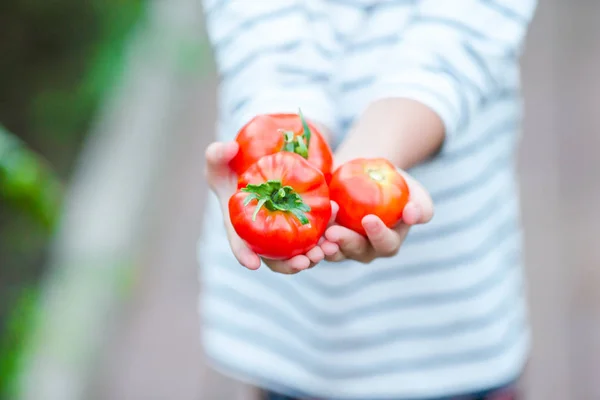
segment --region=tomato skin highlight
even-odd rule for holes
[[[236,193],[231,197],[228,204],[231,222],[236,232],[254,252],[265,258],[281,260],[304,254],[316,245],[327,227],[332,212],[328,188],[324,175],[301,156],[291,152],[279,152],[261,158],[240,176]],[[278,205],[285,208],[292,204],[290,199],[300,202],[305,206],[292,207],[294,212],[277,209],[268,209]],[[269,199],[264,205],[257,209],[260,199]],[[299,215],[304,215],[307,223],[303,223],[295,213],[299,211]],[[286,193],[285,197],[276,197],[282,189]],[[270,199],[279,199],[279,203],[271,202]]]
[[[387,227],[393,228],[401,219],[403,211],[409,199],[409,188],[401,174],[397,171],[396,167],[387,160],[382,158],[374,158],[370,159],[358,158],[343,164],[334,171],[330,184],[330,198],[340,206],[336,219],[337,223],[363,235],[367,235],[362,225],[362,219],[367,215],[373,214],[379,217]]]
[[[240,149],[238,153],[230,162],[230,168],[239,176],[262,157],[282,151],[285,145],[285,134],[281,131],[288,131],[293,133],[294,138],[303,137],[304,129],[300,114],[280,113],[278,114],[266,114],[256,116],[243,126],[238,133],[235,140],[239,143]],[[328,183],[331,177],[333,158],[332,152],[327,142],[317,128],[308,121],[306,121],[310,131],[310,138],[308,142],[308,161],[323,173]]]

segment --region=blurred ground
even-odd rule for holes
[[[206,193],[206,188],[203,180],[204,150],[211,139],[216,112],[215,99],[216,82],[212,80],[201,80],[185,89],[188,98],[177,102],[182,105],[176,110],[178,125],[173,127],[172,135],[182,138],[165,149],[172,157],[160,187],[155,189],[157,199],[153,202],[156,209],[155,220],[149,225],[148,250],[140,264],[144,268],[136,287],[135,296],[121,316],[123,323],[114,335],[117,339],[104,357],[108,363],[103,369],[95,398],[105,400],[219,399],[244,400],[251,398],[252,391],[245,386],[231,381],[210,370],[202,361],[199,331],[200,323],[197,311],[199,289],[196,244],[200,235],[201,221]]]
[[[530,34],[524,64],[526,107],[525,135],[521,150],[521,182],[526,233],[528,270],[534,332],[534,351],[525,382],[530,400],[600,400],[600,385],[594,380],[600,367],[600,274],[600,250],[593,240],[599,236],[600,211],[590,207],[600,201],[600,160],[594,155],[599,147],[600,114],[592,108],[599,103],[600,82],[594,74],[600,64],[600,27],[593,21],[600,11],[600,3],[582,0],[569,2],[549,0],[542,3]],[[197,311],[198,284],[195,252],[206,190],[202,179],[203,151],[213,132],[215,82],[204,80],[186,89],[189,97],[180,110],[179,126],[173,127],[173,134],[180,138],[168,151],[172,159],[161,188],[157,188],[158,204],[144,264],[145,272],[137,284],[134,299],[123,313],[123,322],[106,358],[111,361],[104,367],[98,383],[98,399],[125,400],[225,400],[250,399],[247,388],[211,372],[202,362]]]

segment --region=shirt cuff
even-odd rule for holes
[[[455,136],[457,131],[465,124],[469,113],[469,99],[460,93],[456,83],[442,74],[419,70],[415,70],[392,76],[385,76],[377,80],[370,89],[367,104],[382,98],[405,98],[417,101],[428,107],[438,115],[442,121],[445,129],[445,137],[447,141]]]

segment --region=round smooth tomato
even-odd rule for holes
[[[353,160],[343,164],[334,171],[330,184],[330,198],[340,206],[336,219],[337,223],[361,234],[367,235],[362,225],[362,219],[367,215],[373,214],[377,216],[390,228],[394,226],[401,220],[404,208],[409,199],[409,188],[403,177],[388,160],[381,158],[366,159],[362,158]]]
[[[302,157],[292,152],[280,152],[261,158],[240,176],[237,191],[229,200],[230,219],[235,230],[254,252],[263,257],[271,259],[287,259],[306,252],[317,245],[326,228],[332,213],[328,187],[323,174]]]
[[[333,160],[332,151],[323,136],[313,124],[305,120],[301,113],[297,114],[266,114],[256,116],[240,129],[235,140],[239,143],[240,149],[238,153],[229,164],[232,169],[239,176],[262,157],[282,151],[293,152],[302,156],[323,173],[327,181],[330,180]]]

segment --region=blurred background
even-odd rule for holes
[[[0,5],[0,399],[31,400],[218,400],[255,399],[252,389],[211,372],[203,361],[197,312],[198,283],[195,251],[206,191],[202,176],[204,148],[211,139],[216,112],[215,99],[216,79],[198,0],[1,0]],[[589,0],[544,0],[540,5],[528,38],[523,68],[526,108],[525,134],[520,153],[521,185],[526,232],[530,302],[534,329],[534,351],[523,385],[530,400],[600,400],[600,246],[595,242],[600,235],[600,159],[596,155],[600,145],[600,39],[600,2]]]

